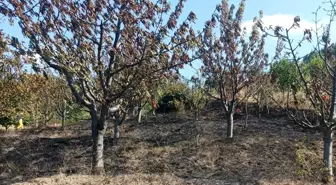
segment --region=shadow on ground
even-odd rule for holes
[[[264,119],[260,122],[252,116],[249,121],[247,130],[243,129],[244,120],[237,120],[235,126],[235,140],[224,140],[225,126],[223,119],[216,117],[196,121],[185,116],[158,115],[146,120],[141,124],[129,123],[122,126],[121,131],[122,136],[117,143],[111,138],[112,134],[110,127],[105,140],[105,167],[107,175],[114,176],[129,174],[172,174],[192,184],[214,184],[213,181],[217,181],[230,183],[237,182],[244,184],[255,184],[263,181],[274,182],[283,179],[291,181],[316,182],[316,175],[313,171],[321,167],[321,163],[315,161],[310,168],[297,164],[298,143],[307,142],[301,146],[310,152],[308,156],[315,156],[309,160],[319,160],[321,149],[320,134],[306,133],[301,130],[288,126],[286,119],[278,119],[274,120]],[[39,177],[46,177],[61,174],[90,174],[91,162],[91,149],[92,143],[89,130],[89,124],[82,124],[69,127],[63,132],[57,129],[50,129],[32,133],[26,131],[13,137],[5,136],[0,137],[1,154],[0,159],[0,183],[7,184],[18,182],[26,182]],[[297,171],[302,169],[308,172],[301,176]]]

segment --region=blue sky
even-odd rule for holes
[[[318,6],[322,5],[323,0],[247,0],[245,9],[243,26],[250,28],[252,19],[258,15],[259,10],[263,10],[264,14],[264,18],[263,20],[266,25],[280,25],[286,27],[290,26],[294,17],[298,14],[301,18],[302,22],[302,27],[307,28],[314,26],[314,15],[311,13],[316,10]],[[217,4],[221,2],[221,0],[188,0],[185,5],[185,9],[181,17],[186,18],[190,11],[192,11],[196,13],[198,19],[194,26],[195,30],[202,30],[205,21],[211,18],[211,15]],[[0,23],[0,29],[2,29],[6,32],[19,38],[22,38],[20,29],[16,27],[12,27],[4,23]],[[273,39],[267,39],[265,51],[272,56],[274,53],[274,48],[277,42]],[[195,74],[195,70],[189,67],[184,67],[186,68],[180,71],[182,75],[188,78]],[[300,50],[300,54],[305,54],[312,50],[313,46],[314,45],[306,43]],[[293,38],[298,40],[302,35],[302,31],[298,30],[292,33]],[[237,5],[238,7],[239,0],[232,0],[228,3]],[[196,68],[200,68],[201,63],[197,62],[192,65]],[[174,7],[178,0],[170,0],[172,6]],[[325,20],[325,16],[321,13],[321,18]]]
[[[247,28],[251,27],[252,19],[256,16],[258,16],[258,11],[263,10],[264,14],[264,23],[268,25],[280,25],[288,28],[293,21],[293,19],[296,15],[300,15],[302,22],[302,26],[305,28],[311,28],[314,24],[314,16],[311,12],[315,12],[318,7],[322,4],[323,0],[247,0],[245,10],[243,21],[244,19],[244,24]],[[198,18],[195,27],[197,29],[202,29],[205,21],[210,19],[213,11],[217,4],[221,2],[221,0],[188,0],[185,6],[184,17],[191,11],[195,12]],[[271,55],[269,56],[273,56],[275,52],[276,40],[269,38],[266,41],[265,51]],[[195,74],[195,70],[189,67],[185,67],[185,69],[181,70],[181,74],[188,78]],[[303,55],[309,52],[313,49],[313,44],[306,43],[299,51],[300,54]],[[296,30],[292,33],[293,39],[298,39],[302,37],[302,30]],[[229,0],[229,4],[234,4],[238,7],[240,0]],[[200,61],[193,64],[194,68],[199,68],[201,65]],[[322,11],[321,14],[320,19],[325,19],[325,14],[324,16]],[[171,0],[172,5],[176,4],[177,0]]]

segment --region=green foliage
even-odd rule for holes
[[[72,102],[69,106],[68,115],[68,123],[76,123],[81,120],[85,120],[90,119],[90,115],[88,110],[86,110],[86,108],[81,106],[77,104]]]
[[[13,125],[17,125],[17,123],[12,118],[6,117],[1,117],[0,120],[0,125],[6,128],[6,130],[7,130],[9,126]]]
[[[188,98],[189,104],[192,111],[194,112],[196,120],[198,120],[200,115],[199,115],[201,110],[203,110],[209,102],[210,100],[210,96],[206,94],[205,89],[206,84],[206,80],[202,79],[198,73],[198,77],[194,76],[191,79],[188,83],[191,83],[191,90],[189,91]]]
[[[158,112],[182,112],[190,110],[194,113],[197,119],[201,110],[204,109],[207,104],[210,100],[209,96],[207,96],[204,90],[204,82],[195,78],[191,80],[186,80],[186,82],[171,82],[160,88],[158,93],[159,95],[158,108]]]
[[[275,63],[274,63],[271,69],[271,74],[276,77],[279,88],[284,91],[287,91],[291,89],[295,89],[297,91],[300,87],[301,82],[300,79],[299,73],[296,64],[293,62],[288,61],[290,60],[284,59],[280,61]]]
[[[200,111],[204,109],[209,102],[210,101],[210,97],[205,94],[204,90],[200,87],[194,87],[191,91],[190,95],[189,96],[189,103],[191,107],[191,110],[193,110],[195,114],[196,118],[197,119],[198,119]]]
[[[322,59],[318,56],[316,55],[312,55],[314,56],[311,56],[310,60],[305,63],[304,64],[304,71],[306,75],[310,77],[310,79],[312,79],[322,75],[322,73],[326,73],[327,71],[325,65],[325,64]]]
[[[189,108],[190,108],[190,106],[188,100],[188,95],[190,91],[190,90],[186,84],[181,82],[173,82],[166,85],[164,85],[158,92],[159,97],[158,100],[158,112],[183,111],[182,112]]]

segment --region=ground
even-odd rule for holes
[[[181,114],[173,114],[159,115],[147,118],[143,123],[139,124],[132,120],[127,121],[121,128],[121,137],[117,142],[113,140],[113,129],[110,125],[105,141],[105,176],[90,176],[91,154],[92,141],[90,137],[90,126],[88,122],[83,122],[67,127],[65,131],[57,128],[48,128],[5,132],[1,133],[0,142],[1,151],[0,162],[0,184],[20,184],[24,185],[41,184],[138,184],[168,185],[179,184],[213,185],[236,184],[321,184],[322,178],[322,148],[321,135],[317,132],[311,132],[292,125],[284,116],[277,116],[264,117],[260,120],[250,115],[247,129],[244,128],[244,117],[237,118],[235,124],[235,137],[232,141],[225,139],[226,122],[218,111],[209,110],[203,113],[200,121],[194,121],[193,117]]]

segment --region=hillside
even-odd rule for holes
[[[159,184],[197,184],[201,185],[214,184],[320,184],[321,180],[322,156],[322,144],[320,135],[291,126],[285,117],[263,118],[259,124],[257,119],[250,117],[247,130],[243,129],[244,122],[243,118],[236,121],[235,130],[235,137],[233,141],[224,139],[224,121],[218,111],[207,111],[201,121],[195,122],[191,116],[167,114],[149,118],[139,125],[130,119],[121,129],[121,137],[118,142],[113,141],[111,125],[106,139],[105,160],[106,177],[90,176],[91,148],[90,128],[88,123],[81,123],[67,127],[65,132],[55,128],[47,128],[40,130],[27,130],[19,132],[2,133],[0,139],[1,152],[0,161],[0,184],[7,184],[15,183],[24,185],[39,184]]]

